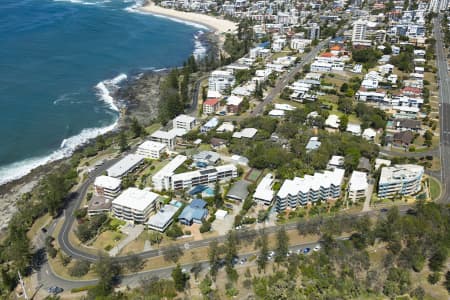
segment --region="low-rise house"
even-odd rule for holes
[[[147,158],[154,159],[158,159],[162,156],[161,155],[167,152],[167,145],[159,142],[151,141],[146,141],[139,145],[137,149],[136,154],[141,155]]]
[[[220,103],[219,99],[215,98],[209,98],[211,99],[206,99],[203,103],[203,113],[208,114],[214,114],[218,109],[220,105]]]
[[[391,160],[376,158],[375,161],[375,170],[377,170],[382,166],[390,166],[391,164]]]
[[[274,178],[273,174],[269,173],[265,175],[265,176],[258,185],[253,195],[253,200],[262,204],[269,206],[271,205],[274,198],[274,192],[272,188],[274,183]]]
[[[193,155],[193,160],[199,167],[199,163],[202,164],[203,167],[205,167],[209,165],[216,165],[220,160],[220,156],[218,153],[211,151],[203,151],[199,153]]]
[[[285,113],[285,111],[284,110],[274,109],[270,111],[269,111],[268,115],[272,117],[284,117]]]
[[[94,182],[94,194],[98,196],[103,197],[106,199],[113,199],[119,195],[121,190],[121,180],[117,178],[102,175],[102,176],[97,176]]]
[[[340,120],[338,116],[333,114],[330,114],[326,120],[325,122],[325,126],[334,129],[338,129],[340,124]]]
[[[404,131],[396,133],[395,133],[393,137],[393,143],[397,146],[407,147],[413,143],[414,138],[414,134],[410,131]]]
[[[329,170],[333,170],[336,168],[344,168],[344,164],[345,160],[343,156],[333,155],[329,161],[327,165],[327,169]]]
[[[227,198],[228,199],[240,201],[244,201],[247,197],[249,193],[248,188],[248,186],[251,184],[247,181],[243,180],[239,180],[232,185],[226,196]]]
[[[378,67],[378,71],[383,75],[386,75],[392,73],[394,69],[394,66],[391,64],[386,64],[382,65]]]
[[[151,212],[155,210],[157,200],[159,195],[150,191],[146,190],[142,190],[134,187],[130,187],[112,201],[112,211],[115,217],[124,220],[133,222],[138,224],[142,224],[146,222]]]
[[[148,228],[159,232],[163,232],[172,224],[174,216],[178,212],[179,208],[173,205],[168,204],[161,207],[159,211],[154,215],[150,217],[147,223]]]
[[[255,136],[258,131],[257,129],[253,128],[245,128],[238,132],[234,132],[232,136],[234,138],[240,138],[238,139],[244,138],[251,139]]]
[[[308,142],[306,146],[306,148],[307,152],[308,152],[319,149],[321,145],[321,142],[320,142],[318,137],[311,137]]]
[[[232,95],[233,96],[228,97],[226,101],[227,103],[226,105],[228,114],[229,113],[239,113],[243,99],[244,98],[240,97]]]
[[[190,226],[195,223],[197,224],[201,224],[208,214],[208,210],[205,208],[207,203],[204,201],[200,199],[193,199],[190,204],[185,207],[179,216],[178,219],[181,223],[185,225]]]
[[[227,144],[227,141],[223,139],[217,138],[211,138],[210,143],[211,147],[215,150],[219,150],[225,148]]]
[[[136,154],[128,154],[112,166],[106,171],[108,176],[117,178],[121,178],[132,172],[138,168],[143,162],[144,160],[144,156]]]
[[[368,187],[367,173],[364,172],[354,171],[351,176],[348,186],[348,199],[353,202],[357,202],[357,201],[365,199]]]
[[[392,123],[393,129],[397,130],[401,132],[406,131],[419,132],[421,129],[421,121],[419,120],[405,119],[394,119]]]
[[[352,123],[348,123],[347,125],[346,132],[348,132],[355,136],[360,136],[361,134],[361,126],[358,124]]]
[[[201,127],[201,132],[204,133],[208,132],[214,129],[218,126],[219,122],[219,120],[215,117],[209,120],[203,125]]]
[[[366,140],[370,141],[374,141],[374,140],[376,136],[376,131],[374,129],[370,128],[366,128],[363,132],[362,137]]]
[[[233,132],[235,127],[231,122],[223,122],[216,130],[216,132],[222,133],[223,132]]]
[[[410,164],[403,165],[396,165],[389,167],[382,167],[378,187],[378,197],[383,198],[392,198],[398,195],[406,196],[415,194],[421,190],[421,182],[424,172],[424,167],[422,166]]]

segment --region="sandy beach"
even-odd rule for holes
[[[235,31],[237,28],[237,24],[228,20],[224,20],[203,14],[198,13],[184,12],[157,6],[151,1],[148,1],[148,3],[139,9],[144,12],[173,18],[187,21],[203,25],[210,28],[216,32],[221,34]]]

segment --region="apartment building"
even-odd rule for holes
[[[225,89],[234,87],[235,81],[235,77],[231,71],[227,71],[218,70],[214,71],[213,71],[209,77],[208,82],[208,90],[211,91],[223,92]]]
[[[357,201],[365,199],[368,187],[367,173],[358,171],[354,171],[351,176],[348,186],[348,199],[353,202],[357,202]]]
[[[230,164],[225,165],[199,170],[177,174],[173,175],[171,179],[171,187],[173,190],[186,189],[201,184],[205,184],[216,183],[214,182],[229,180],[238,176],[236,165]]]
[[[253,195],[253,200],[260,203],[268,206],[271,205],[274,198],[274,192],[272,189],[274,182],[274,178],[273,174],[269,173],[265,175],[265,176],[258,185]]]
[[[160,195],[147,190],[143,190],[133,187],[126,190],[120,195],[112,201],[112,211],[115,217],[124,220],[139,224],[144,223],[148,218],[151,212],[155,210],[157,200]]]
[[[121,190],[121,180],[117,178],[102,175],[97,177],[96,178],[94,182],[94,191],[95,195],[106,198],[107,199],[113,199],[118,196]]]
[[[362,20],[358,20],[353,23],[352,38],[352,42],[357,41],[361,41],[366,40],[367,22],[367,21]]]
[[[186,129],[184,130],[188,131],[192,130],[195,126],[196,125],[196,121],[195,117],[190,116],[182,114],[180,115],[179,115],[173,119],[173,128]]]
[[[310,203],[316,203],[323,200],[332,199],[338,199],[341,195],[341,187],[343,182],[345,170],[336,168],[332,171],[324,171],[320,173],[318,172],[313,175],[306,175],[302,178],[296,177],[292,180],[285,180],[276,196],[276,211],[283,211],[287,208],[295,209],[300,206],[304,206]]]
[[[396,165],[382,168],[378,186],[378,196],[381,198],[392,198],[398,195],[412,195],[420,191],[421,187],[421,182],[424,172],[424,167],[422,166],[411,164],[406,164],[402,165]]]
[[[150,135],[150,140],[153,141],[165,144],[170,149],[171,149],[175,148],[176,142],[176,138],[177,136],[175,132],[171,130],[172,131],[164,131],[158,130],[156,131]]]
[[[174,171],[184,163],[187,159],[187,157],[183,155],[178,155],[173,159],[166,165],[160,170],[156,173],[154,174],[152,178],[153,188],[158,191],[166,190],[170,190],[172,182],[171,181],[174,174]]]
[[[136,154],[141,155],[147,158],[154,159],[158,159],[160,158],[162,154],[167,152],[167,145],[163,143],[152,141],[146,141],[139,145],[136,151]]]

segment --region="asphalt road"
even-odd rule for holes
[[[441,168],[441,180],[444,191],[441,198],[441,202],[450,203],[450,176],[450,118],[450,80],[446,54],[443,43],[443,35],[440,24],[443,15],[441,14],[436,18],[434,20],[434,27],[433,25],[434,36],[436,40],[436,62],[438,69],[440,105],[440,146]]]
[[[295,65],[292,69],[281,76],[278,80],[274,88],[271,89],[269,93],[262,102],[261,102],[255,107],[251,113],[252,117],[261,114],[263,111],[265,106],[273,101],[275,97],[281,93],[281,92],[289,83],[300,70],[302,70],[303,66],[310,63],[317,55],[321,51],[324,46],[328,44],[330,37],[321,42],[302,58],[301,62]]]

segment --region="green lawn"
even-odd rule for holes
[[[429,183],[430,195],[431,199],[434,200],[438,198],[440,196],[441,192],[441,188],[440,184],[435,178],[431,177],[429,177],[428,182]]]
[[[257,169],[252,169],[248,175],[247,175],[246,179],[250,180],[248,181],[256,182],[261,175],[262,173],[262,171]]]

